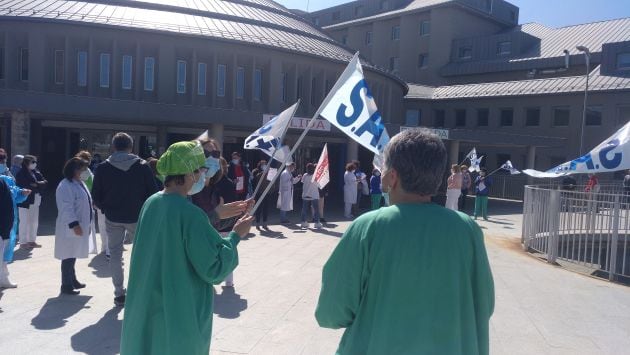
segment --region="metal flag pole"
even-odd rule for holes
[[[356,52],[346,68],[325,98],[315,114],[313,116],[304,130],[294,145],[288,156],[293,156],[299,146],[312,126],[314,126],[316,120],[324,109],[328,104],[336,92],[342,84],[340,81],[350,69],[350,63],[353,63],[356,59],[358,62],[359,52]],[[255,204],[252,210],[248,214],[252,217],[260,205],[287,165],[285,160],[272,180],[263,192],[260,199]]]
[[[255,197],[259,190],[262,184],[262,181],[267,177],[270,166],[275,156],[278,149],[274,149],[270,159],[269,163],[265,169],[258,183],[252,196]],[[297,103],[294,105],[295,107],[291,115],[291,118],[285,127],[283,131],[279,140],[280,146],[281,147],[285,137],[286,133],[291,122],[301,102],[301,99],[298,99]]]

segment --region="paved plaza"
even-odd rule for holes
[[[491,354],[628,354],[630,347],[630,288],[574,273],[545,263],[525,254],[520,247],[520,217],[518,204],[491,201],[491,206],[501,204],[489,222],[479,221],[484,231],[496,289],[496,307],[491,322]],[[319,329],[313,315],[320,287],[322,267],[349,223],[332,221],[324,231],[304,230],[272,225],[270,233],[251,230],[256,234],[239,244],[240,264],[235,273],[235,289],[216,286],[213,335],[211,354],[333,354],[343,331]],[[4,290],[0,292],[0,346],[3,354],[118,354],[123,309],[113,307],[113,292],[107,262],[102,254],[77,261],[76,269],[79,280],[88,284],[79,296],[59,296],[60,263],[53,258],[54,236],[46,235],[37,239],[44,247],[29,252],[20,248],[10,269],[13,281],[19,284],[18,289]],[[39,230],[51,235],[52,219],[44,214],[45,222]],[[127,266],[132,246],[127,246],[126,256]]]

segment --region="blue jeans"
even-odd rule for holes
[[[307,215],[310,215],[311,209],[310,210],[311,204],[313,210],[315,223],[319,223],[320,221],[319,210],[319,200],[303,200],[301,216],[301,221],[306,223],[307,219]]]
[[[287,219],[287,211],[280,210],[280,218],[281,222],[289,221]]]

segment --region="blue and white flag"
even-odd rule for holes
[[[559,165],[545,172],[538,171],[531,169],[523,170],[525,174],[538,178],[550,178],[564,176],[579,173],[599,173],[612,172],[630,169],[630,122],[625,125],[609,138],[605,140],[588,153],[578,158]]]
[[[479,172],[481,168],[480,166],[481,160],[485,157],[483,156],[477,158],[475,152],[475,156],[473,159],[472,155],[469,159],[470,159],[470,166],[469,171],[472,172]]]
[[[279,162],[291,162],[290,150],[288,146],[282,144],[283,139],[289,125],[299,105],[299,101],[278,115],[274,117],[262,127],[245,139],[244,149],[258,149]]]
[[[515,168],[514,167],[509,159],[499,168],[501,169],[509,171],[511,175],[520,174],[521,172]]]
[[[325,104],[319,114],[357,142],[377,155],[381,154],[385,146],[390,141],[380,113],[370,90],[364,77],[362,69],[357,52],[338,80],[334,87],[335,91],[333,95]]]

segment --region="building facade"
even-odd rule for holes
[[[163,152],[171,142],[195,137],[207,129],[221,142],[226,153],[242,149],[244,138],[263,124],[264,114],[277,114],[300,99],[301,104],[296,116],[311,118],[353,54],[317,29],[272,1],[209,1],[192,5],[186,1],[38,1],[0,1],[0,146],[7,147],[11,154],[35,154],[40,156],[43,173],[57,177],[65,160],[82,148],[107,157],[112,135],[119,131],[129,132],[135,139],[135,150],[143,157]],[[364,61],[364,71],[382,115],[399,123],[405,114],[401,104],[408,87],[402,80]],[[344,158],[357,158],[358,147],[333,127],[327,125],[310,133],[298,154],[298,161],[316,161],[324,142],[331,143],[330,151]],[[289,144],[296,139],[301,130],[289,130],[287,140]],[[263,157],[249,151],[251,162]]]

